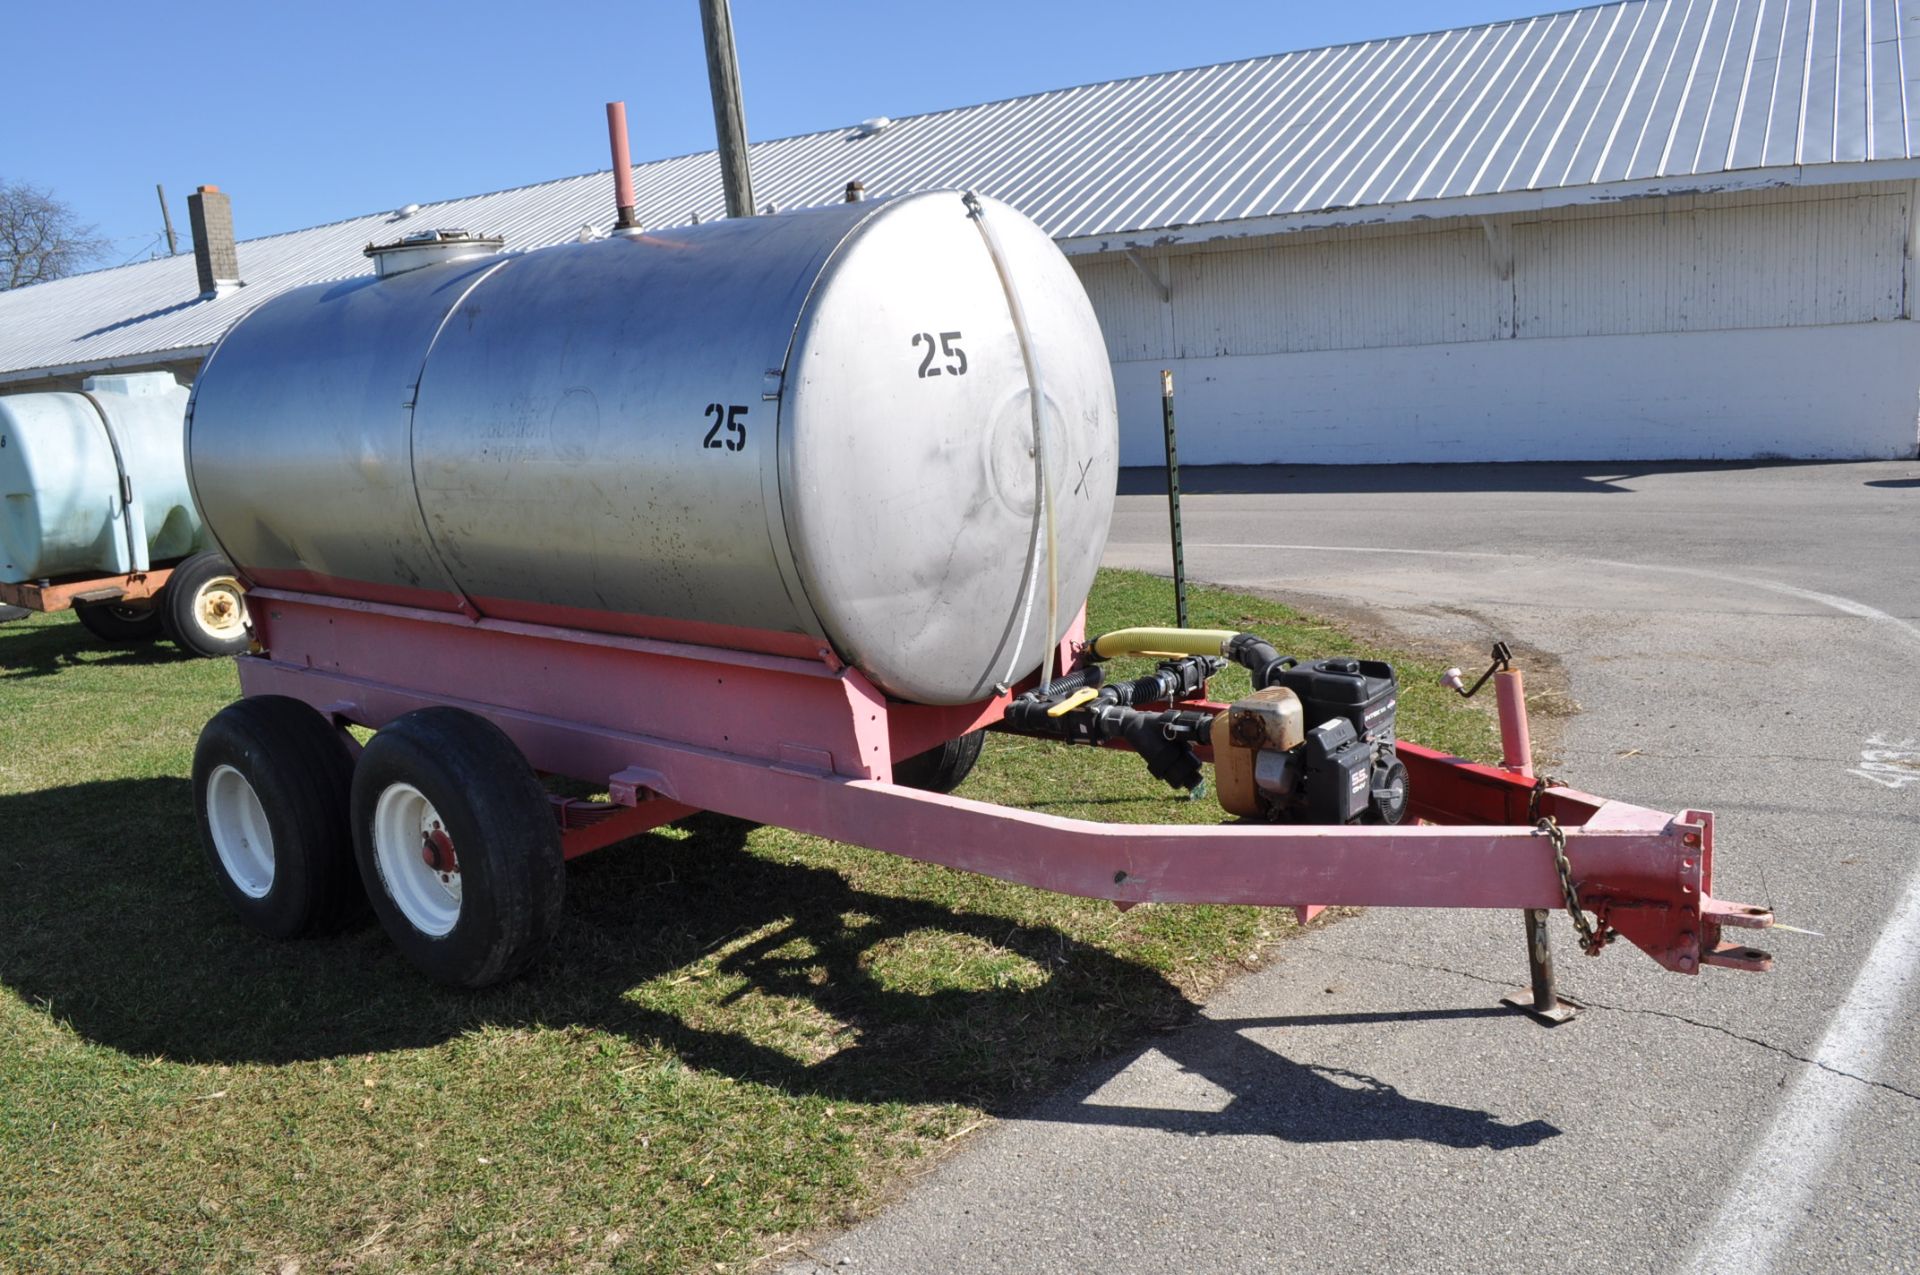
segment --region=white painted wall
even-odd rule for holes
[[[1075,260],[1105,329],[1122,399],[1123,464],[1151,464],[1160,457],[1158,369],[1176,369],[1184,459],[1192,463],[1914,456],[1920,429],[1920,331],[1906,279],[1916,191],[1908,182],[1654,199],[1481,221],[1458,220],[1301,233],[1250,246],[1230,241],[1148,255],[1142,261],[1166,290],[1121,256]]]
[[[1821,327],[1540,339],[1172,360],[1183,464],[1323,463],[1796,458],[1908,458],[1915,455],[1920,397],[1920,322],[1894,321]],[[1123,465],[1155,465],[1164,461],[1157,361],[1116,363]]]

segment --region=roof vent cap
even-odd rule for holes
[[[855,130],[857,138],[866,138],[876,136],[892,127],[895,122],[888,117],[884,116],[877,116],[860,121]]]
[[[477,235],[459,227],[413,232],[385,245],[368,244],[363,253],[374,260],[377,276],[384,278],[426,266],[490,255],[498,252],[505,242],[502,237]]]

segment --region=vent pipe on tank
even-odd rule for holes
[[[637,230],[636,204],[633,183],[628,131],[624,101],[607,102],[606,109],[616,200],[616,230]]]
[[[860,202],[865,198],[865,188],[862,181],[856,179],[847,183],[845,190],[845,202],[849,203]]]
[[[499,251],[505,242],[501,237],[476,235],[464,229],[437,229],[410,234],[390,243],[377,245],[369,243],[363,252],[374,261],[377,276],[385,278],[430,265],[490,255]]]

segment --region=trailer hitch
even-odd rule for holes
[[[1766,908],[1716,899],[1711,893],[1714,816],[1709,812],[1687,810],[1674,818],[1685,850],[1662,898],[1658,883],[1646,880],[1639,897],[1630,897],[1620,884],[1609,882],[1588,893],[1588,904],[1598,917],[1669,968],[1691,974],[1704,964],[1766,973],[1773,966],[1770,953],[1722,938],[1726,928],[1765,929],[1774,923],[1773,913]]]
[[[1670,969],[1694,974],[1703,964],[1762,973],[1772,970],[1772,954],[1722,937],[1726,928],[1763,929],[1773,926],[1773,913],[1766,908],[1716,899],[1710,893],[1714,817],[1709,811],[1682,811],[1672,823],[1679,831],[1682,853],[1663,893],[1656,880],[1643,881],[1641,890],[1629,892],[1617,878],[1583,892],[1583,901],[1603,926],[1612,928]]]

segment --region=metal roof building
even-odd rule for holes
[[[1188,458],[1213,461],[1912,454],[1920,376],[1908,284],[1916,249],[1920,148],[1914,71],[1920,0],[1630,0],[1567,12],[1151,75],[754,144],[755,196],[783,210],[838,200],[850,178],[879,195],[948,187],[981,189],[1024,209],[1075,258],[1106,328],[1124,405],[1125,460],[1144,463],[1156,447],[1158,368],[1177,369]],[[598,173],[241,242],[242,287],[202,299],[189,256],[145,262],[0,294],[0,386],[52,382],[115,366],[192,368],[230,323],[285,288],[370,272],[362,247],[420,228],[456,225],[506,237],[510,251],[558,243],[611,220],[610,181]],[[660,226],[722,215],[718,167],[712,152],[639,164],[634,172],[641,223]]]

